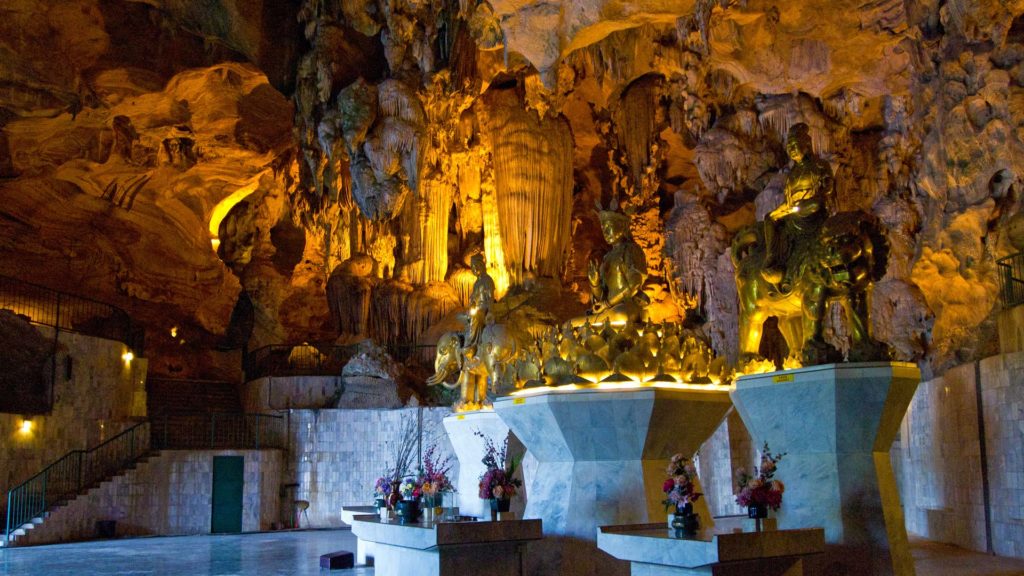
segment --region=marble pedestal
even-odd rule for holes
[[[758,447],[766,440],[773,452],[786,452],[775,476],[787,485],[783,504],[777,515],[780,529],[824,527],[827,544],[826,561],[828,574],[914,575],[914,571],[889,450],[921,377],[917,366],[909,363],[882,362],[825,365],[738,378],[732,400]]]
[[[490,519],[490,509],[484,510],[486,502],[479,498],[479,480],[485,471],[482,461],[484,453],[484,439],[474,433],[481,432],[489,437],[499,448],[509,433],[509,428],[494,411],[486,410],[453,414],[443,419],[443,424],[459,462],[459,473],[455,485],[458,492],[458,500],[461,515]]]
[[[542,528],[540,520],[489,522],[432,523],[400,524],[396,521],[383,522],[376,516],[355,516],[352,531],[359,539],[373,543],[375,550],[375,576],[526,576],[530,573],[523,570],[523,544],[541,538]]]
[[[613,556],[631,563],[632,576],[735,576],[739,575],[776,576],[801,576],[815,574],[815,570],[804,564],[811,564],[825,549],[823,529],[816,529],[746,532],[702,530],[696,537],[685,539],[675,537],[672,530],[660,525],[659,524],[612,526],[601,527],[598,537],[598,548]]]
[[[536,460],[536,467],[525,489],[529,495],[524,517],[544,519],[545,540],[531,544],[531,559],[541,559],[539,564],[529,565],[527,573],[539,575],[628,575],[630,566],[596,549],[597,528],[602,525],[665,522],[662,487],[668,461],[675,452],[692,456],[719,425],[731,405],[726,387],[668,389],[651,387],[626,390],[577,389],[570,391],[547,390],[525,396],[499,398],[495,403],[495,410]],[[711,522],[705,502],[699,500],[697,510],[706,526]]]

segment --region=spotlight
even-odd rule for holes
[[[25,417],[22,421],[19,429],[20,433],[26,435],[31,433],[33,427],[33,423],[31,418]]]
[[[124,360],[126,364],[130,363],[134,358],[134,354],[129,350],[122,355],[122,359]]]

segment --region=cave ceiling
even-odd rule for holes
[[[873,290],[873,332],[903,360],[920,361],[929,374],[994,352],[994,316],[999,307],[995,260],[1012,252],[1004,230],[1019,207],[1024,93],[1024,4],[1005,0],[605,1],[161,0],[6,1],[0,10],[0,273],[118,304],[146,325],[150,371],[167,376],[227,377],[238,370],[237,348],[301,342],[347,342],[367,336],[391,346],[433,343],[463,309],[474,278],[467,267],[470,255],[483,252],[500,294],[532,321],[557,322],[585,310],[587,264],[606,250],[593,206],[615,200],[630,211],[632,233],[647,258],[651,296],[660,317],[695,316],[718,354],[736,359],[737,297],[729,246],[734,235],[779,204],[786,159],[783,142],[791,125],[808,123],[816,152],[833,165],[837,185],[832,210],[870,210],[886,226],[890,244],[888,275]],[[697,298],[697,310],[688,310],[680,292]],[[841,342],[845,331],[838,320],[829,334]]]

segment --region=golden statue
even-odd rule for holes
[[[604,239],[612,246],[599,265],[592,260],[588,267],[588,278],[594,302],[587,316],[571,320],[571,326],[577,327],[587,324],[596,328],[609,324],[619,326],[629,322],[640,323],[644,318],[644,309],[650,302],[641,289],[647,277],[646,259],[641,247],[630,237],[629,216],[617,210],[614,199],[609,210],[598,210]]]
[[[832,194],[834,183],[832,170],[828,162],[816,156],[813,152],[808,124],[798,123],[792,127],[787,137],[786,150],[794,164],[788,173],[783,192],[786,200],[765,217],[764,224],[764,235],[766,247],[766,256],[762,274],[767,281],[778,285],[781,291],[786,292],[791,288],[793,276],[798,273],[795,269],[801,258],[792,256],[803,247],[805,242],[814,238],[827,216],[826,199]]]
[[[868,297],[872,283],[885,275],[888,247],[877,220],[864,212],[846,212],[828,217],[825,203],[833,188],[832,172],[827,162],[813,155],[807,125],[796,124],[787,138],[787,150],[794,163],[785,183],[785,203],[765,217],[764,225],[749,227],[738,234],[731,247],[739,296],[740,350],[746,360],[757,359],[763,350],[777,366],[783,363],[781,350],[786,349],[805,365],[842,361],[842,354],[823,339],[823,319],[830,301],[837,301],[844,311],[850,330],[850,360],[858,361],[888,359],[888,348],[873,339],[869,332]],[[762,336],[767,329],[770,339],[777,339],[779,331],[786,342],[768,342],[762,347]]]
[[[465,346],[475,346],[485,325],[487,316],[495,300],[495,283],[492,277],[487,273],[485,260],[482,254],[478,253],[472,256],[470,262],[471,270],[477,277],[472,289],[469,299],[469,312],[463,317],[466,324]]]
[[[537,360],[530,357],[531,336],[507,323],[495,323],[490,312],[495,302],[495,283],[487,272],[483,255],[477,254],[471,258],[471,269],[477,277],[469,299],[470,309],[459,317],[466,323],[465,331],[445,333],[438,341],[435,360],[435,374],[427,379],[427,386],[441,385],[449,389],[460,388],[460,399],[454,408],[458,411],[485,409],[489,404],[489,397],[521,386],[524,381],[538,378]],[[448,381],[457,376],[456,382]]]

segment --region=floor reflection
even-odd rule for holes
[[[369,576],[373,574],[372,568],[358,568],[350,570],[322,571],[319,567],[319,555],[344,550],[355,552],[356,538],[347,530],[315,530],[232,535],[137,538],[18,548],[0,549],[0,575],[95,576],[201,575],[220,576],[252,575],[269,576],[305,576],[310,575]]]

